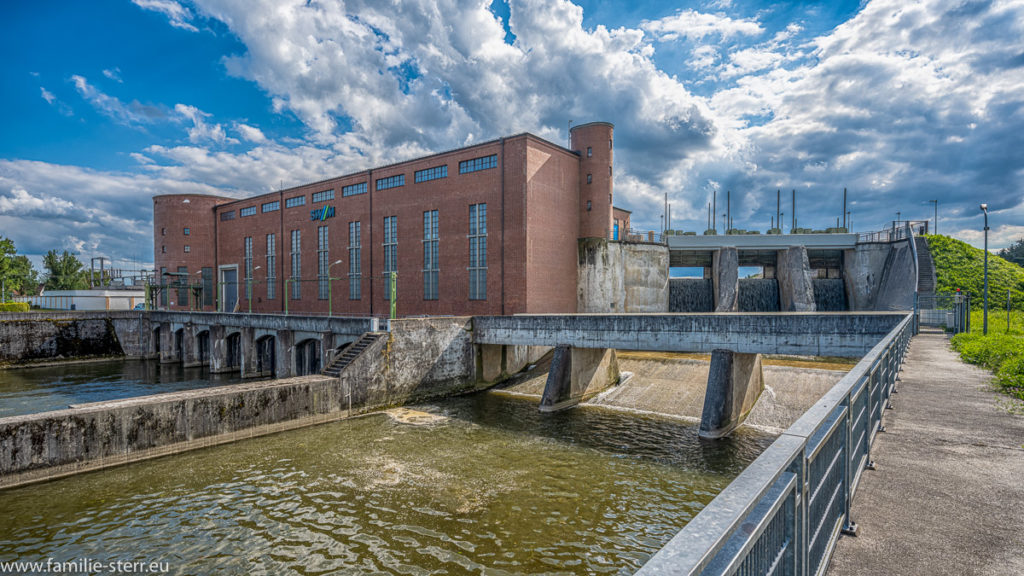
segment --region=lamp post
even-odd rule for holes
[[[984,214],[984,275],[983,298],[983,335],[987,335],[988,327],[988,233],[989,229],[988,220],[988,207],[985,202],[979,205],[981,210]]]
[[[252,312],[252,293],[253,275],[249,274],[247,277],[247,291],[248,309],[248,313],[251,314]],[[258,265],[252,269],[252,273],[258,270],[262,267]]]
[[[332,291],[333,279],[331,275],[330,269],[334,266],[343,262],[339,259],[329,265],[327,270],[329,293],[329,316],[333,316],[333,296]]]
[[[928,200],[928,202],[933,203],[934,207],[934,219],[933,234],[937,234],[937,211],[938,199]]]

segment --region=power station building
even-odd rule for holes
[[[348,315],[386,315],[390,311],[392,271],[397,273],[394,289],[398,315],[562,313],[577,312],[578,238],[616,239],[628,229],[629,213],[613,208],[613,125],[597,121],[572,128],[569,149],[527,133],[240,200],[204,195],[161,195],[153,198],[155,263],[162,282],[154,304],[161,308]]]

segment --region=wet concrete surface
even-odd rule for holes
[[[913,339],[893,403],[896,409],[886,411],[884,423],[888,431],[879,435],[871,453],[879,469],[865,472],[853,501],[852,514],[859,527],[858,536],[840,538],[828,572],[830,576],[877,574],[908,575],[1024,575],[1024,416],[1010,414],[998,405],[1003,397],[991,388],[991,375],[987,371],[962,363],[950,349],[945,335],[939,332],[923,332]]]

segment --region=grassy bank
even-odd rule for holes
[[[995,384],[999,390],[1020,402],[1024,402],[1024,313],[1017,311],[1011,312],[1009,330],[1007,330],[1006,315],[1005,310],[1000,313],[989,310],[989,335],[982,335],[983,317],[981,311],[973,311],[971,315],[971,332],[956,335],[952,339],[952,346],[965,362],[981,366],[993,371]],[[1024,408],[1023,404],[1016,408]]]

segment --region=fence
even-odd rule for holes
[[[850,515],[850,504],[863,470],[874,467],[869,452],[878,431],[883,431],[882,414],[893,391],[914,326],[913,315],[908,315],[814,406],[801,417],[636,573],[642,576],[659,574],[720,575],[821,575],[825,571],[841,531],[855,532],[856,526]]]

